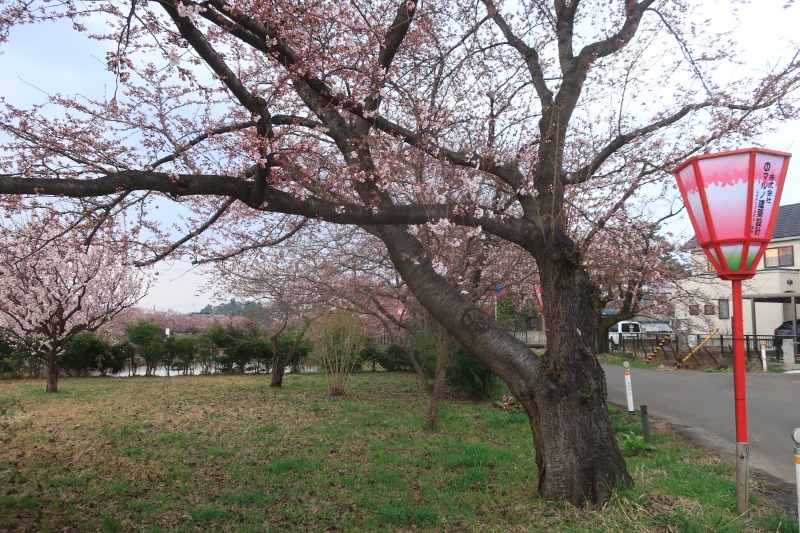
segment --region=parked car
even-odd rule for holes
[[[622,321],[615,324],[609,329],[608,338],[608,343],[609,349],[614,349],[620,346],[622,339],[637,338],[642,332],[642,327],[640,323],[636,321]]]
[[[790,320],[782,323],[779,327],[774,330],[773,339],[773,345],[776,349],[776,353],[780,356],[782,355],[782,348],[783,340],[793,338],[792,327],[792,321]],[[794,333],[794,337],[800,338],[800,319],[795,324]]]

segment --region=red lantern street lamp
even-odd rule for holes
[[[791,154],[763,149],[754,148],[692,157],[673,170],[699,244],[714,267],[719,278],[732,281],[734,374],[736,430],[737,508],[740,515],[748,509],[748,449],[746,407],[745,366],[741,281],[753,278],[756,268],[771,238],[780,198]]]

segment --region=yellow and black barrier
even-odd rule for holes
[[[696,352],[700,350],[718,331],[718,328],[715,328],[705,339],[688,354],[681,360],[681,364],[686,363],[690,357],[694,356]]]
[[[658,352],[661,350],[665,343],[669,342],[672,336],[670,333],[663,338],[650,355],[646,358],[645,363],[650,364],[656,357]]]

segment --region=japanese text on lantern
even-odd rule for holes
[[[760,182],[760,186],[753,192],[752,229],[752,235],[757,236],[761,235],[764,216],[765,212],[765,208],[771,205],[773,201],[775,185],[775,177],[774,172],[771,172],[771,162],[764,162],[762,176]],[[769,208],[766,212],[769,213]]]

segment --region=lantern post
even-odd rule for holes
[[[756,148],[746,149],[692,157],[673,170],[699,244],[721,279],[731,281],[733,312],[732,317],[734,386],[736,437],[737,508],[740,515],[748,511],[748,449],[745,376],[745,356],[742,309],[742,280],[751,279],[771,238],[780,198],[791,154]]]

